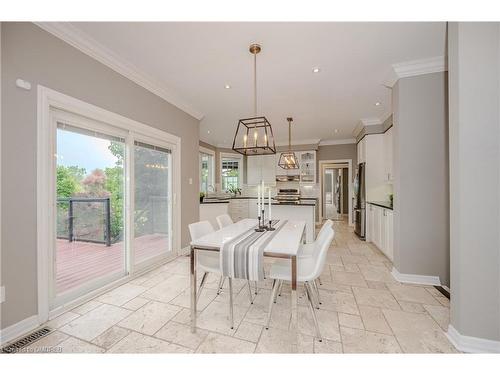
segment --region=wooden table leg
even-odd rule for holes
[[[197,306],[196,308],[197,303],[196,302],[197,298],[196,293],[197,293],[196,270],[196,257],[195,248],[191,246],[190,255],[190,277],[191,299],[191,330],[194,334],[196,331],[196,318],[197,310],[196,312]]]
[[[298,304],[297,285],[297,260],[296,256],[292,256],[291,259],[291,320],[291,324],[290,329],[295,333],[294,337],[295,337],[294,341],[292,345],[293,349],[293,353],[298,351],[298,313],[297,309]]]

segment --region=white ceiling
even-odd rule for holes
[[[272,124],[277,143],[287,142],[287,116],[294,116],[293,140],[300,142],[311,140],[338,140],[352,138],[352,132],[361,119],[384,118],[391,113],[391,91],[382,85],[390,72],[392,64],[445,55],[446,23],[176,23],[72,23],[82,32],[136,67],[204,116],[200,125],[200,139],[215,145],[225,145],[230,147],[238,119],[253,115],[253,61],[247,47],[253,42],[260,42],[263,51],[258,55],[258,115],[265,115]],[[312,74],[312,67],[320,67],[321,73]],[[225,84],[231,85],[232,89],[224,89]]]

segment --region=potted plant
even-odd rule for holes
[[[205,193],[204,192],[200,192],[199,197],[200,195],[200,203],[202,203],[205,196]]]
[[[230,185],[227,190],[227,192],[231,193],[231,194],[233,197],[237,195],[237,194],[241,195],[241,190],[240,188],[233,185]]]

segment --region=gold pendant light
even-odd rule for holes
[[[257,76],[256,61],[257,55],[261,50],[261,46],[258,44],[252,44],[249,48],[250,53],[254,55],[254,117],[241,119],[239,120],[231,149],[243,155],[249,156],[273,154],[276,154],[275,142],[271,125],[265,116],[257,116]]]
[[[287,118],[287,119],[289,126],[289,142],[288,151],[286,152],[281,153],[280,158],[278,164],[281,168],[286,169],[299,169],[299,165],[297,157],[293,151],[291,149],[291,123],[293,120],[292,116]]]

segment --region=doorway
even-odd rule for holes
[[[320,176],[320,211],[322,219],[329,219],[337,221],[348,219],[348,223],[352,226],[352,194],[350,180],[352,179],[351,160],[333,160],[329,161],[320,161],[320,166],[319,170]]]

